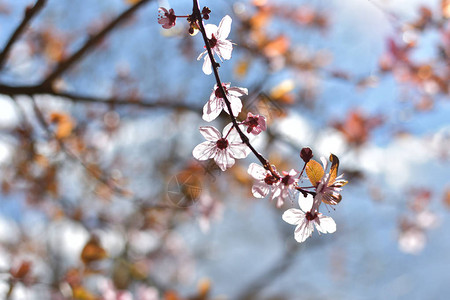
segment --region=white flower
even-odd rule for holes
[[[341,201],[342,197],[340,194],[342,187],[348,182],[342,178],[344,176],[342,174],[336,177],[337,173],[338,162],[335,168],[331,167],[330,173],[325,173],[318,184],[316,190],[316,198],[321,201],[327,204],[334,205],[338,204]],[[323,170],[327,170],[328,161],[324,157],[320,157],[323,165]]]
[[[248,174],[258,181],[252,186],[252,193],[254,197],[259,198],[263,198],[272,192],[272,199],[279,196],[280,190],[276,184],[280,181],[280,178],[275,177],[271,172],[265,169],[261,166],[255,163],[250,163],[248,170]],[[272,167],[274,170],[276,168]]]
[[[220,59],[227,60],[231,59],[232,47],[232,42],[226,39],[230,33],[232,20],[230,16],[226,15],[221,21],[218,28],[215,24],[209,24],[205,25],[206,34],[208,38],[209,44],[212,50],[213,54],[217,54]],[[208,75],[212,73],[211,61],[207,52],[207,50],[203,51],[196,60],[200,60],[204,56],[204,61],[202,69],[204,73]]]
[[[221,112],[223,110],[229,114],[224,98],[217,84],[215,84],[213,91],[211,94],[210,99],[203,108],[203,114],[202,118],[206,121],[209,122],[215,119]],[[248,94],[248,90],[246,88],[234,87],[230,87],[230,83],[222,83],[223,88],[226,92],[226,96],[230,103],[232,111],[234,116],[237,116],[241,111],[242,107],[242,103],[239,97]]]
[[[305,241],[309,237],[311,236],[313,231],[315,226],[319,233],[332,233],[336,231],[336,224],[332,218],[323,215],[315,210],[312,210],[313,206],[313,202],[315,201],[311,195],[306,198],[305,199],[301,193],[299,196],[299,205],[301,209],[297,209],[293,208],[289,209],[283,213],[282,218],[285,222],[296,226],[294,233],[295,240],[300,243]]]
[[[223,129],[223,137],[217,129],[211,126],[200,127],[200,133],[204,136],[207,141],[196,146],[193,151],[193,156],[199,160],[207,160],[213,158],[218,166],[224,171],[234,165],[236,159],[240,159],[245,158],[249,154],[250,150],[241,140],[239,135],[235,128],[232,128],[232,122]]]

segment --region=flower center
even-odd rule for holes
[[[281,180],[281,182],[285,185],[289,185],[291,182],[291,176],[289,175],[284,176]]]
[[[222,98],[223,100],[224,96],[223,93],[222,93],[220,88],[218,86],[215,91],[215,96],[218,98]],[[223,89],[224,89],[225,93],[229,93],[228,92],[226,88],[225,85],[222,85]]]
[[[264,177],[264,182],[268,185],[272,185],[278,181],[278,179],[274,176],[270,174],[267,174],[265,178]]]
[[[312,214],[311,212],[307,212],[305,216],[308,221],[310,221],[314,220],[317,216],[316,214]]]
[[[211,39],[209,39],[209,44],[211,48],[214,48],[217,44],[217,39],[214,35],[213,33]]]
[[[216,142],[216,144],[217,148],[221,150],[223,150],[227,148],[229,144],[227,140],[228,139],[222,138],[220,139]]]

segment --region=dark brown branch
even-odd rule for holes
[[[61,76],[61,75],[81,59],[81,57],[97,44],[110,32],[121,23],[128,18],[141,7],[152,0],[141,0],[119,15],[101,30],[93,36],[86,41],[84,45],[80,48],[67,59],[58,64],[54,71],[43,81],[42,86],[48,86],[52,84],[54,80]]]
[[[181,103],[175,103],[169,100],[170,99],[165,100],[151,101],[150,99],[134,98],[131,100],[126,98],[112,97],[97,97],[86,95],[77,94],[69,92],[62,92],[54,91],[51,87],[38,85],[32,86],[12,86],[0,84],[0,94],[3,94],[11,96],[24,95],[30,96],[41,95],[48,95],[65,98],[67,100],[77,103],[97,103],[106,105],[125,106],[136,106],[150,109],[163,108],[161,109],[186,110],[196,112],[201,111],[201,108]]]
[[[46,2],[46,0],[38,0],[34,6],[28,6],[25,10],[24,18],[9,39],[4,49],[0,54],[0,69],[2,68],[5,62],[10,50],[16,41],[20,36],[34,16],[42,9]]]

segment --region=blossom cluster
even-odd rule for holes
[[[252,188],[253,197],[262,198],[269,196],[279,209],[284,205],[287,199],[292,199],[297,193],[299,209],[291,208],[282,213],[282,219],[286,222],[296,226],[294,236],[296,241],[302,242],[311,236],[315,226],[319,233],[332,233],[336,231],[336,224],[332,218],[324,215],[319,210],[321,204],[330,205],[337,205],[343,197],[339,194],[347,181],[337,174],[339,161],[335,155],[331,154],[329,159],[331,163],[330,169],[327,173],[328,162],[325,158],[321,158],[323,165],[312,159],[313,155],[312,150],[308,147],[301,149],[300,156],[305,164],[300,172],[294,169],[279,172],[277,168],[256,151],[250,142],[249,137],[258,135],[266,130],[266,120],[264,116],[248,112],[246,119],[239,121],[238,117],[242,110],[243,106],[241,99],[249,94],[247,88],[231,86],[231,83],[225,83],[220,80],[218,69],[219,65],[213,57],[217,56],[221,62],[232,59],[233,44],[228,38],[231,31],[232,18],[227,15],[223,17],[218,26],[211,24],[203,25],[203,20],[209,19],[210,10],[206,7],[200,12],[199,8],[194,4],[193,15],[185,16],[190,24],[189,33],[201,32],[204,40],[204,51],[200,53],[197,60],[203,59],[202,71],[207,75],[214,73],[217,82],[214,86],[208,101],[204,104],[202,117],[204,121],[210,122],[216,119],[223,111],[229,115],[231,121],[221,132],[213,126],[200,126],[200,132],[206,140],[195,147],[192,153],[195,159],[202,161],[212,159],[223,172],[232,167],[238,159],[245,159],[252,151],[261,164],[251,163],[248,168],[248,174],[254,178],[255,182]],[[159,8],[160,14],[158,22],[163,28],[168,29],[174,26],[177,17],[172,9]],[[312,186],[301,187],[300,183],[307,177]]]

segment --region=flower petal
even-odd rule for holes
[[[303,197],[305,196],[301,193],[299,193],[298,202],[299,206],[302,211],[306,212],[310,211],[313,205],[314,198],[311,194],[307,194],[307,197]]]
[[[228,36],[231,30],[231,26],[232,20],[230,16],[228,15],[227,15],[222,18],[222,19],[217,30],[217,39],[221,40],[225,40]],[[206,24],[205,28],[207,26]]]
[[[235,159],[229,155],[229,154],[226,148],[225,150],[221,150],[217,151],[216,155],[215,155],[214,159],[216,163],[221,169],[223,171],[224,171],[228,168],[232,167],[235,163]]]
[[[270,190],[269,186],[263,182],[256,182],[252,187],[252,193],[254,197],[259,198],[263,198],[267,196],[269,194]]]
[[[240,99],[236,97],[229,95],[228,94],[228,99],[230,102],[232,111],[234,116],[236,116],[241,112],[242,108],[242,103]],[[224,110],[229,114],[229,112],[226,106],[223,106]]]
[[[208,54],[206,54],[204,58],[204,62],[202,67],[202,71],[207,75],[210,75],[212,72],[212,66],[211,61]]]
[[[227,60],[231,59],[232,52],[233,48],[233,46],[231,42],[227,40],[218,40],[217,42],[217,46],[214,48],[219,56],[225,60]]]
[[[250,175],[255,179],[260,180],[264,180],[268,171],[258,164],[254,163],[251,163],[249,166],[247,173]]]
[[[199,128],[199,130],[200,132],[207,141],[211,141],[215,142],[221,138],[221,134],[220,133],[215,127],[211,126],[203,126]]]
[[[250,149],[244,144],[230,144],[228,148],[228,150],[230,154],[233,158],[240,159],[242,159],[248,156],[249,152],[247,149]]]
[[[206,141],[196,146],[193,150],[193,156],[198,160],[207,160],[215,156],[216,151],[217,149],[214,142]]]
[[[245,95],[248,95],[248,90],[247,88],[235,87],[232,87],[228,88],[228,93],[231,95],[238,97]]]
[[[217,34],[218,28],[215,24],[207,24],[203,27],[205,27],[205,31],[208,38],[211,39],[212,35],[213,34]],[[217,36],[216,37],[217,39]]]
[[[292,208],[285,211],[282,216],[282,219],[286,222],[292,225],[296,225],[300,224],[304,219],[305,221],[305,213],[298,209]]]
[[[300,243],[303,242],[312,235],[313,229],[313,224],[305,219],[303,219],[303,222],[299,224],[296,228],[294,232],[294,237],[296,241]]]
[[[334,233],[336,230],[336,224],[334,220],[330,217],[320,214],[319,213],[318,218],[317,217],[314,221],[315,226],[318,231],[322,233]]]
[[[217,118],[223,109],[223,100],[221,99],[215,98],[213,99],[208,101],[203,108],[203,113],[202,117],[205,121],[209,122]]]

